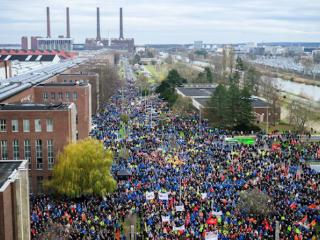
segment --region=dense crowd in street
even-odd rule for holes
[[[280,224],[280,239],[289,240],[316,239],[316,229],[320,221],[320,175],[310,168],[305,161],[319,157],[319,143],[302,142],[292,134],[272,136],[257,135],[255,145],[227,144],[225,138],[233,134],[224,131],[210,128],[206,121],[200,122],[196,115],[176,116],[158,96],[140,97],[134,86],[130,83],[122,94],[119,90],[106,105],[103,112],[94,117],[95,128],[90,135],[104,142],[105,146],[117,153],[128,152],[126,157],[121,154],[115,154],[115,161],[112,170],[118,183],[117,190],[105,198],[85,197],[78,199],[61,198],[57,199],[52,196],[31,196],[31,229],[32,239],[42,239],[43,234],[55,229],[56,239],[124,239],[122,225],[125,217],[135,215],[139,220],[141,232],[136,239],[217,239],[225,240],[238,239],[274,239],[277,220]],[[270,196],[270,214],[263,216],[256,216],[239,209],[238,204],[240,190],[257,189]],[[120,114],[128,114],[129,122],[125,125],[120,123]],[[131,173],[121,178],[116,175],[121,169]],[[276,140],[279,148],[271,148]]]

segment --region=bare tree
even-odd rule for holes
[[[272,211],[273,210],[272,201],[271,197],[269,196],[265,193],[257,189],[253,189],[251,190],[241,191],[239,195],[239,198],[238,207],[240,211],[248,213],[252,215],[259,216],[265,216],[269,215]]]
[[[280,106],[280,97],[278,87],[277,85],[272,78],[268,77],[264,77],[261,82],[260,88],[260,92],[261,94],[267,101],[271,106],[271,112],[268,114],[271,114],[273,116],[271,120],[273,125],[275,126],[276,122],[276,115]]]
[[[305,126],[309,119],[310,119],[311,113],[311,104],[306,105],[303,102],[296,99],[294,99],[290,102],[289,107],[289,113],[288,117],[289,119],[289,123],[293,126],[295,131],[302,132],[305,130]]]

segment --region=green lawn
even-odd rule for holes
[[[145,68],[152,74],[152,78],[154,82],[158,82],[164,80],[166,78],[168,71],[168,70],[165,64],[161,64],[163,65],[158,65],[158,67],[157,67],[154,65],[145,65]]]
[[[290,131],[288,130],[293,130],[293,127],[287,123],[281,122],[278,124],[275,125],[277,126],[274,126],[269,123],[268,129],[269,133],[270,133],[275,130],[277,130],[281,132]],[[266,130],[266,128],[267,124],[265,123],[260,123],[259,126],[262,130]]]

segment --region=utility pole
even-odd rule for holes
[[[267,120],[266,129],[266,133],[268,136],[269,124],[269,105],[267,108]]]
[[[279,221],[276,221],[276,225],[275,236],[275,240],[279,240],[281,238],[279,237],[280,231],[280,225]]]

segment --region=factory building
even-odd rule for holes
[[[123,16],[123,10],[124,9],[120,8],[120,12],[119,33],[119,38],[101,38],[100,23],[100,9],[98,6],[97,11],[97,33],[96,38],[87,38],[85,42],[85,48],[88,50],[95,50],[105,48],[117,50],[123,50],[131,52],[134,52],[134,39],[132,38],[124,38]]]

